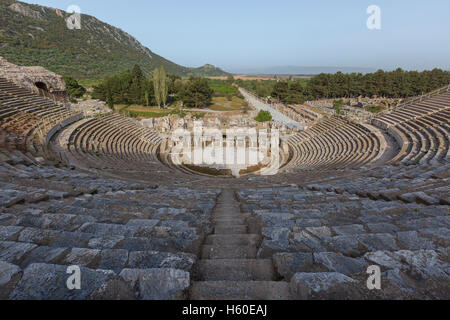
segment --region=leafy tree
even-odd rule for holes
[[[112,95],[111,90],[107,90],[106,102],[108,106],[112,109],[114,109],[114,100]]]
[[[271,95],[272,97],[279,100],[280,101],[285,101],[286,99],[289,95],[289,86],[288,82],[284,81],[279,81],[281,82],[277,82],[274,87]]]
[[[297,81],[295,81],[290,83],[288,92],[287,97],[282,101],[289,104],[301,104],[305,102],[304,91],[303,87],[301,83]]]
[[[174,75],[168,75],[168,81],[167,79],[168,87],[168,94],[170,95],[174,95],[180,92],[182,88],[182,84],[181,77]],[[181,82],[181,87],[180,85]]]
[[[338,115],[342,113],[342,109],[344,105],[344,101],[341,99],[337,100],[336,99],[333,103],[333,106],[335,110]]]
[[[144,96],[145,100],[145,104],[146,106],[150,106],[149,91],[145,91]]]
[[[164,67],[160,67],[162,68],[156,68],[153,72],[153,83],[155,99],[157,103],[158,106],[161,107],[161,104],[165,109],[166,105],[169,91],[169,85],[167,75],[165,70]]]
[[[79,98],[83,96],[86,92],[86,89],[78,83],[78,81],[73,78],[69,77],[64,77],[68,94],[71,100],[72,99]]]
[[[206,107],[210,105],[212,100],[213,90],[209,87],[208,82],[205,78],[195,77],[191,77],[188,81],[184,87],[182,95],[182,99],[185,106],[197,108]]]

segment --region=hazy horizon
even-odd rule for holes
[[[180,65],[194,67],[210,63],[232,73],[248,73],[252,70],[256,73],[265,73],[264,70],[294,68],[321,68],[391,70],[401,67],[406,70],[420,70],[438,68],[450,70],[450,41],[442,41],[448,37],[450,0],[436,0],[432,2],[399,0],[395,1],[380,0],[376,1],[347,0],[345,4],[330,0],[315,1],[283,0],[278,1],[256,0],[240,1],[232,0],[222,3],[200,0],[193,0],[188,3],[180,0],[152,1],[134,0],[131,5],[127,2],[99,0],[95,1],[77,0],[27,0],[27,2],[66,10],[70,4],[79,6],[82,13],[91,15],[130,34],[154,52]],[[365,10],[373,3],[381,8],[381,30],[369,30],[365,24],[369,16]]]

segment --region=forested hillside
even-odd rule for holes
[[[39,65],[60,74],[78,79],[101,79],[106,76],[132,69],[135,64],[139,64],[144,72],[149,75],[156,67],[164,66],[168,73],[183,76],[195,75],[208,76],[220,76],[227,74],[218,68],[208,65],[198,68],[187,68],[176,64],[156,54],[139,43],[135,38],[123,31],[100,21],[94,17],[87,15],[81,15],[81,30],[70,30],[67,26],[65,19],[71,15],[66,12],[37,5],[32,5],[10,0],[0,0],[0,56],[3,56],[13,63],[26,66]]]

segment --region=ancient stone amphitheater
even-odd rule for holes
[[[270,176],[251,174],[238,178],[210,175],[174,165],[167,156],[168,139],[156,131],[142,127],[138,122],[114,113],[86,117],[47,96],[42,96],[4,77],[0,77],[0,178],[0,299],[402,299],[449,299],[449,261],[450,229],[449,177],[450,87],[408,101],[391,112],[378,116],[370,123],[355,123],[336,116],[305,116],[306,130],[291,134],[283,140],[281,169],[278,174]],[[82,284],[80,290],[69,290],[66,284],[67,266],[81,266]],[[382,290],[369,290],[367,286],[367,268],[372,265],[381,267]],[[298,116],[312,114],[304,109]]]

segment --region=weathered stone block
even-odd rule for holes
[[[9,296],[15,286],[22,276],[22,270],[17,266],[0,260],[0,300],[6,300]]]
[[[330,289],[336,286],[342,286],[348,283],[352,283],[356,281],[342,274],[338,273],[327,273],[298,273],[294,275],[291,281],[290,286],[291,293],[294,299],[305,300],[311,298],[313,294],[318,293],[325,292]]]
[[[279,253],[274,255],[273,254],[273,259],[275,267],[279,275],[281,275],[286,281],[290,281],[294,274],[301,272],[306,272],[311,271],[312,266],[313,262],[313,253]]]
[[[129,268],[140,269],[166,268],[171,269],[178,269],[188,271],[192,269],[192,267],[196,260],[196,258],[194,255],[186,254],[175,254],[163,252],[153,251],[136,251],[129,254],[128,266]]]
[[[81,267],[81,290],[69,290],[67,287],[67,280],[69,276],[66,266],[45,264],[32,264],[25,269],[22,277],[11,294],[9,299],[16,300],[83,300],[90,296],[95,291],[108,281],[116,276],[112,271],[97,270],[97,271]]]
[[[352,258],[344,256],[342,254],[330,252],[323,252],[321,253],[314,253],[314,262],[322,265],[330,271],[337,272],[347,275],[351,275],[360,273],[365,271],[367,267],[366,261],[362,258]]]
[[[404,249],[411,250],[424,250],[435,249],[435,246],[432,241],[429,240],[425,238],[419,237],[418,233],[415,231],[409,231],[405,232],[398,232],[397,235],[398,240],[400,244]]]
[[[352,225],[348,225],[338,226],[332,227],[332,229],[335,233],[339,235],[354,234],[362,234],[367,233],[362,225],[354,224]]]
[[[138,298],[145,300],[179,300],[186,299],[187,290],[190,285],[190,277],[189,273],[181,270],[173,269],[125,269],[120,273],[120,277],[128,283],[137,293]]]

